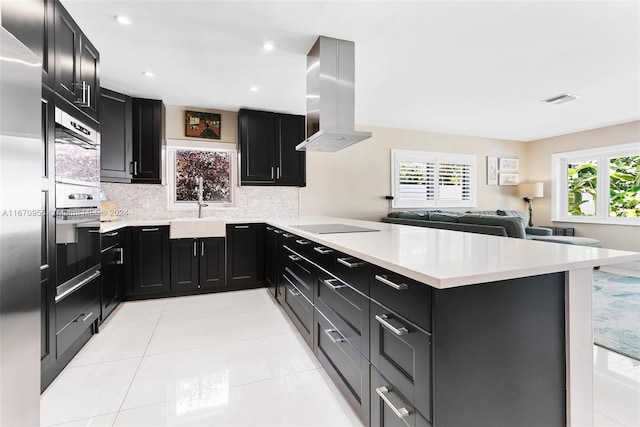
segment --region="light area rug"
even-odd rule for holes
[[[594,270],[594,279],[593,308],[594,338],[595,344],[609,349],[640,361],[640,277],[635,277]]]

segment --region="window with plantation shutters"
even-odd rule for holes
[[[401,150],[392,150],[392,193],[393,197],[392,208],[444,207],[462,207],[475,206],[475,170],[476,160],[475,156],[469,155]]]

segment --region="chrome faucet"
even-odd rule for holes
[[[202,218],[202,207],[206,207],[209,205],[204,203],[203,202],[203,177],[199,177],[197,178],[198,184],[198,218]]]

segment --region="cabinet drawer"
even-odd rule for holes
[[[312,260],[319,266],[323,268],[328,271],[333,272],[335,265],[335,260],[337,252],[333,249],[314,242],[312,246],[313,248]]]
[[[341,253],[336,253],[336,261],[334,270],[334,274],[339,278],[353,287],[357,289],[366,295],[369,295],[369,280],[371,265],[357,258]]]
[[[285,232],[283,235],[286,238],[291,236],[287,241],[288,247],[309,259],[312,259],[313,255],[313,249],[314,245],[318,246],[314,242],[293,234]]]
[[[304,295],[296,285],[294,280],[285,272],[283,275],[285,285],[284,294],[284,308],[288,313],[305,340],[312,346],[313,312],[313,305]]]
[[[430,427],[431,423],[411,405],[406,397],[401,394],[395,389],[394,385],[381,375],[375,368],[371,367],[371,427],[388,427],[392,426],[405,427]]]
[[[110,247],[118,244],[120,240],[120,230],[114,230],[114,231],[102,233],[100,236],[101,240],[100,239],[101,245],[101,250],[104,250]]]
[[[98,277],[68,296],[56,304],[56,349],[57,357],[59,357],[75,342],[77,338],[99,318],[100,314],[100,277]]]
[[[371,362],[381,374],[394,384],[394,389],[408,399],[411,404],[428,419],[431,419],[431,335],[395,313],[371,301],[370,308],[371,348],[370,358]]]
[[[295,284],[308,300],[313,301],[313,291],[312,291],[315,279],[315,270],[314,266],[297,255],[292,253],[290,253],[285,257],[283,265],[283,272],[287,274],[289,278],[293,280]]]
[[[315,353],[318,358],[340,391],[367,425],[369,410],[369,363],[355,348],[351,346],[339,329],[328,320],[316,307],[314,321],[314,331]]]
[[[316,287],[316,296],[315,303],[318,308],[341,332],[344,337],[365,357],[369,358],[369,300],[365,297],[347,285],[325,273],[320,273]]]
[[[370,294],[371,298],[388,307],[430,332],[431,330],[431,320],[432,288],[427,285],[408,278],[398,274],[375,266],[372,270],[370,285]]]

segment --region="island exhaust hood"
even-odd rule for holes
[[[353,42],[320,36],[307,55],[307,106],[306,129],[307,139],[296,146],[297,151],[317,151],[334,152],[371,137],[371,132],[355,131],[354,106],[355,93],[354,89],[355,69],[355,46]]]

